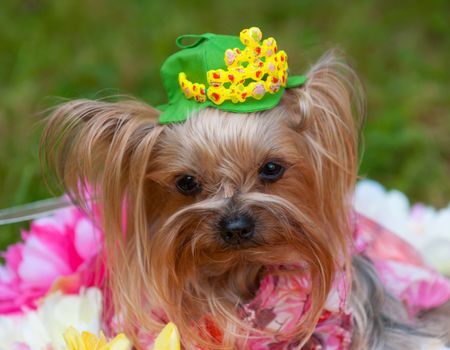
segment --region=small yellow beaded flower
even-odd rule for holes
[[[246,46],[242,50],[238,48],[227,49],[224,54],[224,60],[228,70],[214,69],[207,72],[208,88],[203,84],[193,83],[188,80],[184,72],[179,73],[179,85],[187,99],[193,98],[200,103],[206,102],[206,97],[215,104],[219,105],[228,100],[234,103],[244,102],[250,97],[260,101],[266,93],[274,94],[278,92],[281,86],[286,86],[288,65],[286,52],[278,51],[275,39],[271,38],[265,39],[261,44],[262,34],[260,29],[255,27],[241,31],[239,40]]]

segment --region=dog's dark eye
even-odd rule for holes
[[[176,187],[179,192],[185,195],[193,195],[197,194],[201,191],[201,187],[200,185],[194,176],[188,175],[182,175],[176,179]]]
[[[266,182],[274,182],[281,178],[285,170],[285,168],[280,164],[273,161],[271,161],[266,163],[261,167],[259,171],[259,175],[260,179]]]

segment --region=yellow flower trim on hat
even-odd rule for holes
[[[274,38],[265,39],[261,45],[262,33],[258,27],[241,30],[240,39],[245,46],[243,50],[237,48],[225,50],[224,60],[227,67],[226,71],[222,69],[211,70],[207,72],[207,79],[209,86],[207,90],[204,84],[193,83],[188,80],[184,72],[179,73],[179,83],[182,90],[187,99],[194,98],[197,102],[202,103],[206,101],[206,97],[218,106],[226,100],[230,100],[234,103],[243,102],[251,97],[258,100],[264,97],[266,93],[274,94],[278,92],[281,86],[286,86],[288,65],[286,53],[282,50],[277,52],[277,45]]]
[[[182,90],[186,97],[187,98],[189,99],[193,97],[197,102],[202,103],[206,101],[206,92],[205,94],[206,89],[204,84],[193,83],[188,80],[185,73],[181,72],[178,77],[179,81],[179,84]]]

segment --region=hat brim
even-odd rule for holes
[[[184,122],[193,112],[198,111],[207,107],[211,106],[211,102],[207,101],[203,103],[199,103],[194,100],[189,100],[185,98],[183,94],[180,93],[180,96],[177,96],[177,98],[171,102],[167,104],[156,107],[161,111],[159,118],[159,123],[162,124],[177,123]]]

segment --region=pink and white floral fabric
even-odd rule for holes
[[[311,281],[307,272],[291,274],[279,274],[276,268],[263,279],[256,297],[248,304],[244,305],[244,320],[257,329],[277,331],[281,338],[286,338],[300,323],[311,302]],[[350,286],[343,271],[337,275],[331,292],[328,297],[325,308],[317,324],[313,335],[302,349],[309,350],[320,350],[326,343],[326,349],[331,350],[346,349],[351,343],[351,313],[346,302]],[[297,349],[299,345],[299,339],[278,339],[272,336],[266,337],[254,333],[242,348],[254,349]]]
[[[450,282],[438,272],[426,264],[420,254],[409,244],[377,223],[359,214],[356,219],[355,234],[355,248],[357,253],[365,255],[372,260],[380,278],[388,291],[403,302],[409,314],[413,316],[422,311],[437,307],[450,300]]]
[[[439,306],[450,300],[450,281],[424,263],[420,255],[407,243],[375,222],[359,214],[355,214],[354,247],[354,254],[361,254],[371,259],[381,280],[389,292],[403,302],[410,315]],[[244,319],[257,329],[276,331],[282,336],[291,333],[307,310],[310,299],[310,281],[307,273],[285,274],[277,274],[277,268],[272,268],[273,272],[268,274],[263,280],[255,299],[244,307]],[[344,271],[340,271],[336,276],[333,287],[329,295],[325,308],[310,340],[302,349],[307,350],[345,350],[350,348],[352,327],[351,315],[351,307],[348,302],[350,284]],[[254,350],[267,349],[287,350],[297,348],[299,344],[297,340],[281,340],[276,337],[266,337],[254,335],[247,341],[245,348]]]

